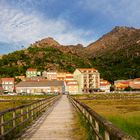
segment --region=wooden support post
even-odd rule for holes
[[[13,111],[13,120],[14,118],[13,123],[13,127],[17,126],[16,125],[16,120],[15,119],[16,115],[16,111]]]
[[[41,114],[43,111],[43,101],[41,101]]]
[[[45,107],[44,109],[45,105],[44,103],[46,102],[42,101],[43,106],[42,104],[43,112],[45,111]]]
[[[91,124],[91,126],[93,122],[92,117],[93,116],[89,115],[89,119]]]
[[[35,105],[34,103],[34,108],[36,108],[34,111],[34,114],[36,115],[34,115],[36,119],[37,117],[37,107],[36,109],[37,105],[37,102]]]
[[[24,120],[23,111],[23,109],[20,109],[21,115],[22,115],[21,118],[21,122],[25,121]]]
[[[34,110],[33,105],[31,105],[31,114],[32,122],[34,118],[33,114],[34,116],[34,113],[33,108]]]
[[[85,109],[85,115],[86,123],[88,123],[88,113]]]
[[[27,106],[26,111],[27,114],[26,115],[27,119],[29,119],[29,108]]]
[[[46,110],[48,107],[48,101],[46,99],[45,104],[46,107],[45,108]]]
[[[108,131],[105,130],[105,140],[110,140],[110,136],[108,132]]]
[[[41,112],[41,102],[39,102],[39,115]]]
[[[2,125],[1,128],[1,135],[5,134],[4,133],[4,125]],[[4,116],[2,114],[1,119],[1,124],[5,123],[4,122]]]
[[[86,109],[82,108],[82,111],[85,116],[85,110]]]
[[[95,119],[95,127],[97,132],[99,133],[99,125],[97,121]],[[99,140],[99,138],[96,134],[96,140]]]
[[[37,116],[39,116],[39,105],[40,105],[38,101],[37,106]]]

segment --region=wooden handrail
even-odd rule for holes
[[[68,95],[68,97],[71,102],[76,109],[83,115],[86,120],[87,122],[88,120],[89,127],[94,131],[92,131],[94,136],[96,137],[96,140],[111,140],[112,138],[112,137],[118,140],[136,140],[136,139],[129,135],[124,132],[115,126],[109,121],[104,118],[94,111],[89,107],[83,103],[76,99],[75,99],[72,97]],[[104,131],[105,132],[101,132],[105,134],[101,134],[100,132],[100,127],[103,127]]]
[[[6,140],[9,139],[14,139],[17,135],[29,125],[31,124],[33,120],[37,119],[37,117],[41,116],[41,114],[45,111],[57,101],[60,97],[61,96],[53,96],[44,99],[35,101],[31,103],[24,105],[23,105],[9,109],[7,109],[3,111],[0,112],[0,139]],[[14,135],[14,136],[11,135],[12,131]],[[5,119],[5,117],[7,118],[9,119]],[[20,129],[20,132],[19,131],[18,129]],[[19,128],[20,127],[22,128]]]
[[[0,116],[8,112],[9,112],[19,109],[30,106],[39,102],[47,100],[53,98],[55,96],[51,96],[53,97],[49,97],[41,100],[34,101],[31,103],[30,103],[23,105],[12,108],[3,110],[4,111],[0,111]]]

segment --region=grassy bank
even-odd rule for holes
[[[101,115],[102,116],[109,120],[115,125],[126,132],[127,133],[138,139],[140,139],[140,103],[140,98],[136,98],[128,99],[127,98],[123,99],[91,99],[93,97],[90,95],[84,95],[83,97],[81,96],[75,98],[80,98],[82,102],[83,102],[93,109],[95,111]],[[91,98],[88,100],[82,100],[86,98],[86,99],[90,97]],[[102,96],[100,95],[95,95],[98,96]],[[103,95],[103,97],[105,96],[107,95]]]
[[[136,138],[139,140],[140,140],[140,113],[139,115],[133,116],[126,116],[128,117],[124,116],[119,116],[119,114],[116,118],[116,116],[109,116],[108,119],[109,120],[115,124],[116,126],[120,128],[127,133]]]
[[[89,128],[88,125],[85,120],[80,113],[75,114],[75,118],[74,116],[75,120],[74,121],[75,123],[73,127],[74,127],[73,138],[75,140],[91,140],[91,133]]]

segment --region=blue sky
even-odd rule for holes
[[[22,49],[21,45],[27,47],[32,43],[43,38],[52,37],[60,43],[65,45],[68,44],[74,44],[81,43],[85,45],[85,46],[92,42],[96,40],[104,34],[108,32],[116,26],[132,26],[136,28],[140,28],[140,10],[139,6],[140,4],[140,0],[134,0],[136,1],[128,0],[38,0],[0,0],[0,54],[11,52],[18,49]]]

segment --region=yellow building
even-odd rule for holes
[[[75,80],[67,80],[69,81],[65,81],[65,93],[74,94],[79,94],[78,85],[77,81]]]
[[[79,92],[81,93],[85,92],[83,93],[87,93],[95,89],[101,88],[100,87],[100,73],[98,72],[99,71],[93,68],[79,68],[75,70],[74,73],[74,79],[77,80],[79,87]]]
[[[57,75],[57,80],[62,80],[62,81],[66,80],[66,81],[70,80],[74,80],[73,77],[73,73],[65,72],[58,72]]]

